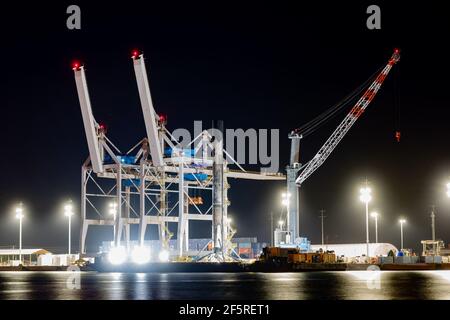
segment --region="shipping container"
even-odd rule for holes
[[[249,248],[239,248],[239,255],[242,254],[246,254],[250,255],[251,253],[251,249]]]
[[[304,263],[306,260],[306,254],[300,253],[295,253],[293,254],[289,254],[288,259],[289,262],[294,263]]]
[[[394,263],[394,257],[390,256],[386,257],[378,257],[378,263],[381,264],[390,264]]]

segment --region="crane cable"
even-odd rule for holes
[[[400,123],[400,99],[399,90],[400,74],[400,70],[398,67],[394,72],[394,89],[393,91],[394,97],[393,101],[394,105],[394,128],[395,132],[394,135],[397,142],[399,143],[401,138]]]
[[[344,110],[344,108],[364,91],[369,84],[373,82],[374,79],[384,67],[383,65],[375,72],[361,85],[357,88],[351,93],[339,102],[315,118],[296,130],[300,134],[304,137],[314,132],[324,124],[339,114],[340,111]]]

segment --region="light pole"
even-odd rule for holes
[[[319,216],[321,219],[321,243],[323,247],[324,245],[324,218],[326,218],[326,216],[324,216],[325,210],[323,209],[320,210],[321,215]]]
[[[367,182],[366,181],[366,186],[360,189],[360,200],[365,203],[366,215],[366,253],[367,259],[369,256],[369,210],[368,205],[372,198],[371,193],[371,189],[367,186]]]
[[[399,221],[400,225],[401,239],[401,250],[403,250],[403,224],[407,222],[406,221],[405,219],[400,219]]]
[[[18,207],[15,210],[16,214],[16,218],[19,219],[19,261],[21,265],[22,263],[22,221],[24,217],[23,212],[22,203],[20,203]]]
[[[375,220],[375,239],[376,237],[375,243],[378,243],[378,220],[379,214],[376,212],[372,212],[371,215]]]
[[[64,206],[64,214],[68,219],[68,254],[70,257],[71,253],[71,221],[73,213],[73,207],[72,202],[70,199]]]

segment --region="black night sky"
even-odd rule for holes
[[[367,178],[371,182],[374,199],[370,207],[381,212],[379,240],[400,246],[399,216],[406,217],[405,246],[419,250],[420,240],[431,238],[430,205],[437,205],[437,237],[450,242],[450,199],[445,196],[445,185],[450,178],[448,78],[449,68],[448,30],[450,30],[448,12],[429,1],[416,4],[410,1],[362,2],[335,1],[332,5],[322,1],[294,6],[277,2],[255,2],[244,7],[238,2],[198,3],[189,7],[173,3],[164,7],[138,1],[105,3],[40,1],[32,5],[23,4],[3,9],[1,24],[2,97],[0,211],[0,248],[18,244],[18,225],[13,212],[14,205],[21,200],[25,204],[24,246],[64,252],[67,239],[67,222],[61,211],[62,202],[71,197],[79,208],[80,190],[80,168],[88,153],[71,63],[76,58],[85,63],[92,104],[96,119],[108,124],[110,138],[122,149],[128,148],[146,135],[130,55],[131,49],[140,48],[145,54],[154,104],[157,111],[168,115],[168,129],[193,128],[193,120],[203,120],[206,126],[216,119],[223,120],[226,128],[257,128],[280,129],[280,160],[282,173],[289,157],[289,131],[306,123],[345,97],[387,61],[395,47],[402,48],[402,56],[373,102],[323,166],[308,179],[300,190],[301,213],[300,232],[314,243],[320,242],[319,209],[326,209],[325,229],[328,243],[365,242],[365,207],[358,200],[360,184]],[[284,183],[240,181],[231,180],[229,212],[238,226],[238,236],[255,236],[264,241],[269,241],[270,210],[278,217],[281,211],[280,196]],[[301,162],[309,160],[344,117],[344,113],[301,142]],[[66,29],[66,6],[77,3],[82,9],[82,30]],[[379,4],[382,12],[382,30],[368,30],[366,9],[369,4]],[[105,229],[89,233],[89,249],[95,250],[100,239],[107,239],[113,234]],[[401,143],[397,143],[393,135],[398,124],[402,133]],[[74,219],[74,250],[78,240],[78,221]],[[395,100],[399,97],[400,121],[396,124]],[[205,231],[193,226],[192,235],[205,236]]]

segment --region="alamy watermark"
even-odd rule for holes
[[[71,5],[67,7],[66,12],[66,13],[71,15],[66,19],[66,25],[69,30],[80,30],[81,28],[81,10],[79,6],[77,5]]]
[[[194,121],[194,132],[192,136],[190,129],[182,128],[178,128],[171,133],[173,138],[178,141],[177,148],[194,148],[200,142],[196,142],[205,130],[214,140],[223,141],[223,145],[226,152],[226,158],[228,162],[235,162],[240,165],[262,165],[261,171],[267,173],[277,173],[279,170],[280,159],[279,158],[279,129],[258,129],[250,128],[245,130],[241,128],[235,129],[224,129],[224,133],[214,127],[206,130],[203,129],[202,121]],[[212,156],[213,150],[208,147],[208,157]],[[195,157],[201,157],[200,148],[195,155]]]
[[[377,29],[377,30],[381,29],[381,10],[379,6],[377,5],[371,5],[367,7],[366,13],[371,15],[367,18],[366,23],[366,25],[369,30],[373,30]]]
[[[81,271],[79,267],[75,265],[71,265],[65,270],[70,273],[69,274],[68,278],[66,280],[66,288],[70,290],[77,290],[81,289]]]

